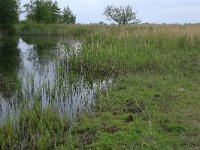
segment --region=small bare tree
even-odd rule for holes
[[[104,13],[102,14],[106,16],[108,20],[112,20],[118,23],[119,24],[129,24],[127,23],[135,24],[140,23],[140,21],[136,16],[136,11],[135,13],[130,5],[129,5],[125,7],[123,6],[118,7],[111,5],[106,7]]]

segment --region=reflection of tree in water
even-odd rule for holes
[[[45,37],[42,36],[38,37],[24,37],[21,39],[27,43],[27,44],[32,45],[33,45],[33,48],[29,51],[28,56],[29,62],[30,60],[33,64],[34,69],[40,72],[40,74],[43,74],[45,69],[49,70],[50,66],[54,63],[53,62],[56,58],[57,53],[59,50],[59,46],[58,44],[60,40],[58,37]]]
[[[29,55],[28,58],[33,64],[35,69],[41,72],[44,70],[46,64],[47,66],[55,57],[55,50],[58,42],[58,38],[38,37],[35,38],[31,37],[24,37],[21,39],[27,43],[27,44],[31,45],[31,44],[33,45],[33,49],[29,51]]]
[[[20,51],[17,47],[18,43],[18,38],[16,38],[8,37],[10,38],[0,39],[0,93],[2,93],[2,96],[6,98],[10,98],[14,93],[16,89],[17,85],[18,72],[20,68],[20,64],[21,60],[20,55]]]

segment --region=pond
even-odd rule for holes
[[[83,43],[79,40],[68,40],[67,38],[55,37],[10,37],[8,38],[4,38],[0,40],[0,122],[4,122],[8,117],[12,119],[15,116],[19,114],[19,110],[21,107],[26,108],[31,108],[35,100],[39,100],[41,107],[45,108],[52,105],[59,113],[68,115],[69,120],[75,119],[85,113],[92,115],[92,108],[95,103],[96,97],[96,92],[99,90],[106,90],[112,82],[112,78],[103,79],[97,78],[87,79],[84,74],[73,70],[69,63],[70,58],[81,54]]]

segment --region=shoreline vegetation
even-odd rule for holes
[[[40,95],[36,96],[36,102],[32,109],[22,110],[22,115],[14,121],[8,118],[6,123],[0,127],[0,149],[200,149],[200,100],[200,80],[199,76],[200,72],[200,30],[199,25],[126,25],[120,26],[116,25],[65,25],[23,24],[15,25],[15,34],[22,36],[65,36],[82,40],[84,44],[80,55],[69,60],[72,70],[86,74],[108,76],[114,76],[116,80],[108,91],[99,91],[94,109],[95,112],[93,116],[83,115],[79,121],[73,123],[73,127],[69,128],[66,118],[60,117],[56,110],[50,107],[42,111],[38,103]]]

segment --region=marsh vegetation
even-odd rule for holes
[[[0,139],[1,149],[91,149],[198,149],[200,137],[199,117],[200,80],[199,76],[200,70],[200,32],[199,25],[127,25],[123,26],[89,25],[62,25],[23,24],[15,26],[17,37],[1,38],[0,47],[0,103],[1,109],[0,114],[1,118]]]

